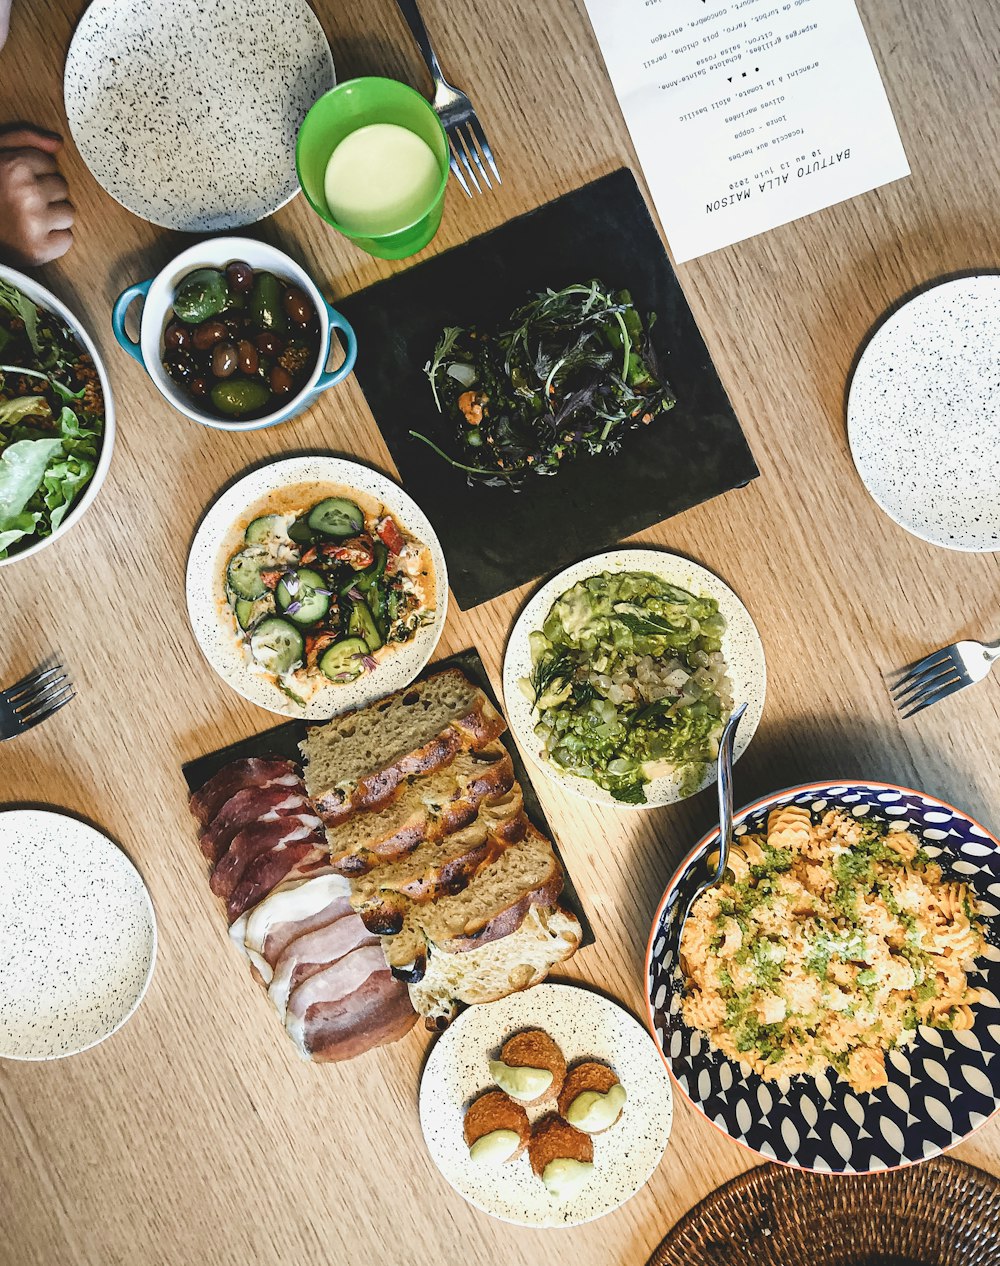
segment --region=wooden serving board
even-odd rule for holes
[[[288,759],[301,764],[300,744],[312,722],[292,720],[188,762],[181,767],[190,793],[197,791],[219,770],[234,760],[251,757],[268,757]],[[557,841],[548,825],[525,765],[509,731],[505,731],[501,739],[512,758],[516,778],[522,790],[527,814],[535,826],[552,842],[565,872],[565,886],[561,901],[579,918],[583,931],[581,947],[594,943],[596,938],[572,879],[561,856]],[[484,691],[498,711],[502,710],[477,650],[469,649],[447,659],[433,662],[424,669],[416,680],[421,680],[447,668],[457,668]]]

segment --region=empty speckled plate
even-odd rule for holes
[[[623,1204],[644,1186],[662,1158],[673,1122],[671,1085],[648,1031],[627,1011],[607,998],[577,986],[545,983],[493,1003],[469,1007],[438,1039],[427,1060],[420,1085],[419,1108],[422,1130],[432,1159],[449,1184],[475,1207],[506,1222],[543,1227],[575,1225],[600,1218]],[[620,1119],[604,1133],[594,1136],[594,1170],[586,1186],[564,1201],[554,1199],[533,1172],[526,1154],[496,1168],[472,1162],[463,1135],[464,1111],[479,1094],[494,1087],[488,1066],[508,1037],[527,1028],[544,1029],[560,1047],[569,1065],[588,1058],[611,1066],[628,1096]],[[525,1108],[533,1123],[552,1109],[552,1104]]]
[[[94,0],[78,25],[67,56],[64,85],[65,105],[72,136],[92,174],[109,194],[134,214],[161,226],[191,232],[217,232],[257,222],[289,201],[299,190],[294,157],[297,130],[311,105],[335,83],[332,56],[320,22],[304,0]]]
[[[360,707],[410,684],[432,656],[444,626],[448,601],[447,569],[440,543],[425,515],[409,495],[382,474],[358,463],[319,455],[283,459],[252,471],[222,493],[208,510],[194,538],[188,558],[186,585],[189,618],[201,649],[216,672],[245,699],[280,715],[315,721]],[[431,617],[408,642],[376,652],[377,667],[350,682],[340,684],[317,677],[308,684],[312,693],[306,701],[295,701],[272,678],[255,666],[239,636],[231,609],[226,600],[226,563],[242,547],[244,529],[255,516],[276,512],[297,512],[329,496],[346,496],[374,513],[379,505],[392,514],[404,529],[428,548],[432,574],[428,586],[434,591]]]
[[[1000,551],[1000,276],[985,275],[951,280],[921,293],[901,307],[874,334],[861,357],[851,385],[848,404],[848,433],[852,454],[863,483],[879,506],[899,525],[921,539],[949,549],[977,552]]]
[[[26,809],[0,812],[0,1045],[0,1057],[24,1060],[55,1059],[88,1049],[118,1030],[137,1009],[153,973],[156,947],[155,915],[146,885],[124,852],[100,832],[72,817],[49,811]]]
[[[686,558],[659,550],[620,548],[588,558],[560,572],[539,589],[523,609],[510,635],[503,665],[503,693],[509,726],[522,747],[548,775],[565,789],[586,800],[618,808],[643,809],[674,803],[683,798],[679,772],[660,777],[645,785],[646,804],[623,804],[594,782],[563,771],[549,760],[534,730],[538,715],[519,684],[530,675],[532,665],[530,633],[541,629],[554,602],[577,583],[605,572],[648,572],[691,593],[716,599],[726,624],[722,647],[735,702],[747,702],[747,710],[739,727],[734,750],[734,762],[742,755],[758,727],[763,711],[766,686],[765,658],[761,638],[747,609],[733,591],[713,573]],[[716,781],[715,764],[708,766],[696,792]]]

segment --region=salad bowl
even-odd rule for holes
[[[154,277],[127,287],[117,298],[112,311],[112,327],[119,345],[144,368],[159,391],[178,411],[194,421],[219,430],[246,431],[267,427],[289,420],[305,410],[317,396],[349,376],[354,366],[358,346],[350,323],[327,302],[306,270],[283,252],[267,244],[249,238],[225,236],[207,240],[185,250]],[[193,272],[205,268],[224,270],[233,260],[245,261],[254,271],[267,271],[301,289],[312,303],[319,322],[319,354],[301,388],[279,408],[251,418],[225,418],[199,408],[166,371],[163,364],[164,332],[171,320],[175,293],[179,284]],[[125,328],[126,316],[134,301],[143,298],[138,341],[130,337]],[[326,366],[331,354],[334,329],[340,332],[344,341],[344,359],[337,369],[328,372]]]
[[[67,533],[83,516],[96,498],[110,466],[115,434],[115,413],[109,378],[100,352],[89,334],[76,316],[49,290],[21,272],[0,265],[0,281],[12,286],[38,307],[51,313],[61,321],[83,350],[91,357],[99,379],[104,402],[104,428],[95,468],[88,482],[59,523],[52,531],[6,557],[0,551],[0,566],[24,560]],[[0,351],[0,364],[6,359]],[[3,448],[3,441],[0,435],[0,453]]]

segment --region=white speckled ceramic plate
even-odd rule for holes
[[[155,915],[147,888],[126,854],[97,830],[69,816],[50,811],[23,809],[0,813],[0,1056],[23,1060],[53,1059],[73,1054],[97,1044],[120,1028],[138,1007],[153,973],[156,947]]]
[[[921,293],[901,307],[878,329],[864,350],[852,380],[848,404],[848,434],[853,457],[863,483],[879,506],[898,524],[917,537],[948,549],[983,552],[1000,549],[1000,276],[984,275],[951,280]]]
[[[65,106],[73,138],[93,175],[109,194],[134,214],[161,226],[191,232],[217,232],[257,222],[289,201],[299,190],[294,158],[297,131],[310,106],[335,83],[331,51],[319,22],[306,0],[94,0],[80,21],[67,56],[64,85]]]
[[[248,700],[277,714],[316,721],[359,707],[409,684],[428,662],[440,638],[447,612],[448,592],[447,568],[439,540],[425,515],[409,495],[383,475],[361,464],[321,455],[290,458],[253,470],[221,494],[208,510],[196,534],[189,553],[186,584],[188,612],[196,638],[210,664],[223,679]],[[382,504],[406,530],[429,548],[434,572],[434,618],[409,641],[378,662],[378,668],[346,684],[325,683],[304,707],[288,698],[270,678],[255,669],[236,635],[234,621],[224,596],[224,569],[226,560],[239,545],[239,536],[234,537],[234,525],[245,524],[251,511],[270,495],[302,484],[317,485],[316,502],[329,493],[322,490],[332,485],[371,497]]]
[[[548,759],[534,731],[537,718],[533,707],[520,688],[520,681],[530,675],[531,667],[530,633],[541,628],[554,602],[576,583],[604,572],[647,571],[696,595],[714,597],[727,623],[722,649],[736,702],[746,701],[747,711],[737,732],[733,761],[740,757],[756,731],[763,712],[766,684],[766,671],[763,645],[751,616],[736,594],[717,576],[689,559],[658,550],[621,548],[588,558],[564,570],[541,587],[524,607],[509,637],[503,667],[503,694],[509,725],[521,745],[545,772],[567,790],[587,800],[619,808],[647,809],[682,800],[680,774],[672,774],[652,780],[646,787],[646,804],[625,806],[593,782],[559,770]],[[697,791],[715,782],[715,767],[708,768]]]
[[[597,1219],[622,1205],[644,1186],[660,1161],[668,1141],[672,1120],[672,1094],[668,1077],[649,1033],[629,1012],[607,998],[580,987],[545,983],[494,1003],[468,1007],[437,1041],[427,1060],[421,1082],[419,1100],[421,1126],[432,1159],[451,1186],[477,1208],[507,1222],[542,1227],[575,1225]],[[542,1028],[558,1043],[569,1065],[588,1057],[612,1066],[628,1096],[621,1118],[612,1128],[593,1138],[595,1168],[590,1180],[577,1194],[562,1202],[555,1200],[532,1171],[526,1154],[498,1168],[478,1166],[470,1160],[463,1134],[464,1113],[471,1101],[493,1086],[487,1067],[508,1037],[526,1028]],[[552,1107],[526,1108],[533,1122]]]

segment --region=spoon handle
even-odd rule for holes
[[[733,838],[733,753],[736,731],[747,707],[745,702],[732,712],[720,741],[718,756],[718,771],[717,782],[720,822],[719,847],[719,861],[711,887],[720,883],[727,867]]]

